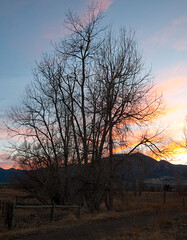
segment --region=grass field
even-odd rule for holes
[[[173,240],[175,236],[174,231],[177,232],[181,226],[181,224],[185,225],[186,219],[184,219],[184,223],[179,224],[180,218],[175,222],[176,219],[171,217],[168,213],[171,212],[177,215],[178,212],[186,214],[187,206],[187,196],[179,196],[178,193],[172,192],[167,192],[165,205],[164,202],[163,192],[143,192],[142,197],[136,196],[131,192],[118,196],[114,200],[114,211],[110,212],[106,212],[103,204],[99,213],[90,214],[88,210],[83,207],[81,211],[81,218],[77,220],[76,214],[76,210],[65,210],[59,209],[55,211],[55,221],[51,223],[49,219],[50,213],[50,209],[32,209],[28,210],[20,209],[16,209],[14,227],[10,232],[5,225],[3,216],[0,219],[0,240],[9,239],[13,239],[17,236],[26,235],[33,233],[64,229],[69,227],[97,221],[103,221],[117,219],[127,219],[132,216],[136,219],[137,215],[137,221],[140,225],[135,224],[127,230],[114,236],[103,237],[102,240],[121,240],[136,239],[153,240],[162,239]],[[6,200],[10,199],[16,201],[17,196],[22,196],[26,195],[22,191],[16,190],[4,189],[0,191],[0,200]],[[145,228],[140,226],[143,222],[146,214],[152,214],[151,225]],[[28,200],[27,198],[26,203],[32,203],[33,200]],[[149,238],[145,237],[149,235]]]

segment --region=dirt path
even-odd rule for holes
[[[57,231],[38,234],[25,237],[19,238],[19,240],[101,240],[107,237],[111,237],[117,234],[123,233],[127,230],[131,230],[134,228],[138,228],[145,229],[152,224],[153,224],[159,220],[161,216],[157,213],[153,213],[147,212],[149,213],[143,213],[124,217],[120,219],[115,219],[99,220],[84,224],[85,225],[79,225],[71,227],[70,228]],[[178,218],[179,220],[183,215],[183,218],[185,214],[180,212],[169,212],[169,218],[172,219]],[[187,239],[187,230],[184,234],[184,238],[180,239]],[[187,229],[187,225],[184,224],[184,229]],[[185,220],[186,222],[186,217]]]

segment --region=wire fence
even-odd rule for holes
[[[55,210],[58,208],[65,209],[69,209],[76,208],[77,210],[77,218],[80,218],[81,210],[81,206],[75,205],[57,205],[54,203],[53,203],[49,205],[26,205],[16,204],[10,201],[1,201],[0,199],[0,216],[4,217],[5,223],[10,231],[14,225],[14,221],[16,212],[16,209],[50,209],[50,213],[49,215],[50,221],[54,221],[55,214]]]

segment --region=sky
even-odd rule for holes
[[[101,5],[105,13],[103,24],[111,25],[113,29],[118,30],[122,27],[135,32],[135,37],[137,41],[139,49],[143,56],[147,68],[151,68],[151,72],[154,77],[156,90],[164,95],[165,113],[161,120],[167,127],[167,133],[174,141],[179,142],[185,141],[183,131],[185,124],[185,117],[187,114],[187,0],[125,0],[0,0],[0,167],[9,167],[12,165],[6,159],[7,155],[6,148],[8,144],[8,139],[6,131],[3,125],[7,118],[7,111],[13,106],[19,103],[20,97],[24,92],[25,87],[33,80],[32,71],[36,62],[39,61],[43,52],[49,52],[52,48],[51,42],[54,42],[65,36],[66,32],[64,25],[65,13],[70,9],[83,17],[87,11],[87,6],[93,1],[96,5]],[[183,148],[179,148],[176,152],[175,157],[169,160],[173,163],[187,164],[187,151]]]

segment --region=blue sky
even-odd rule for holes
[[[187,8],[187,0],[132,0],[94,0],[95,3],[102,4],[106,14],[102,24],[111,24],[116,31],[122,27],[135,31],[139,48],[146,62],[146,66],[152,68],[152,73],[155,77],[155,83],[159,91],[163,92],[165,98],[167,113],[163,120],[170,126],[169,130],[173,138],[182,140],[184,123],[187,112]],[[63,23],[65,16],[65,12],[69,9],[75,11],[81,16],[86,15],[87,7],[92,1],[90,0],[0,0],[0,104],[0,156],[3,160],[3,146],[6,145],[7,139],[6,134],[1,126],[1,122],[5,120],[6,111],[12,106],[18,103],[18,100],[24,91],[25,87],[32,79],[32,69],[35,65],[35,61],[39,60],[42,53],[50,50],[51,46],[50,41],[57,41],[65,35],[66,33]],[[180,161],[187,164],[187,158],[184,159]],[[0,167],[4,165],[0,161]],[[187,156],[183,153],[182,157]]]

